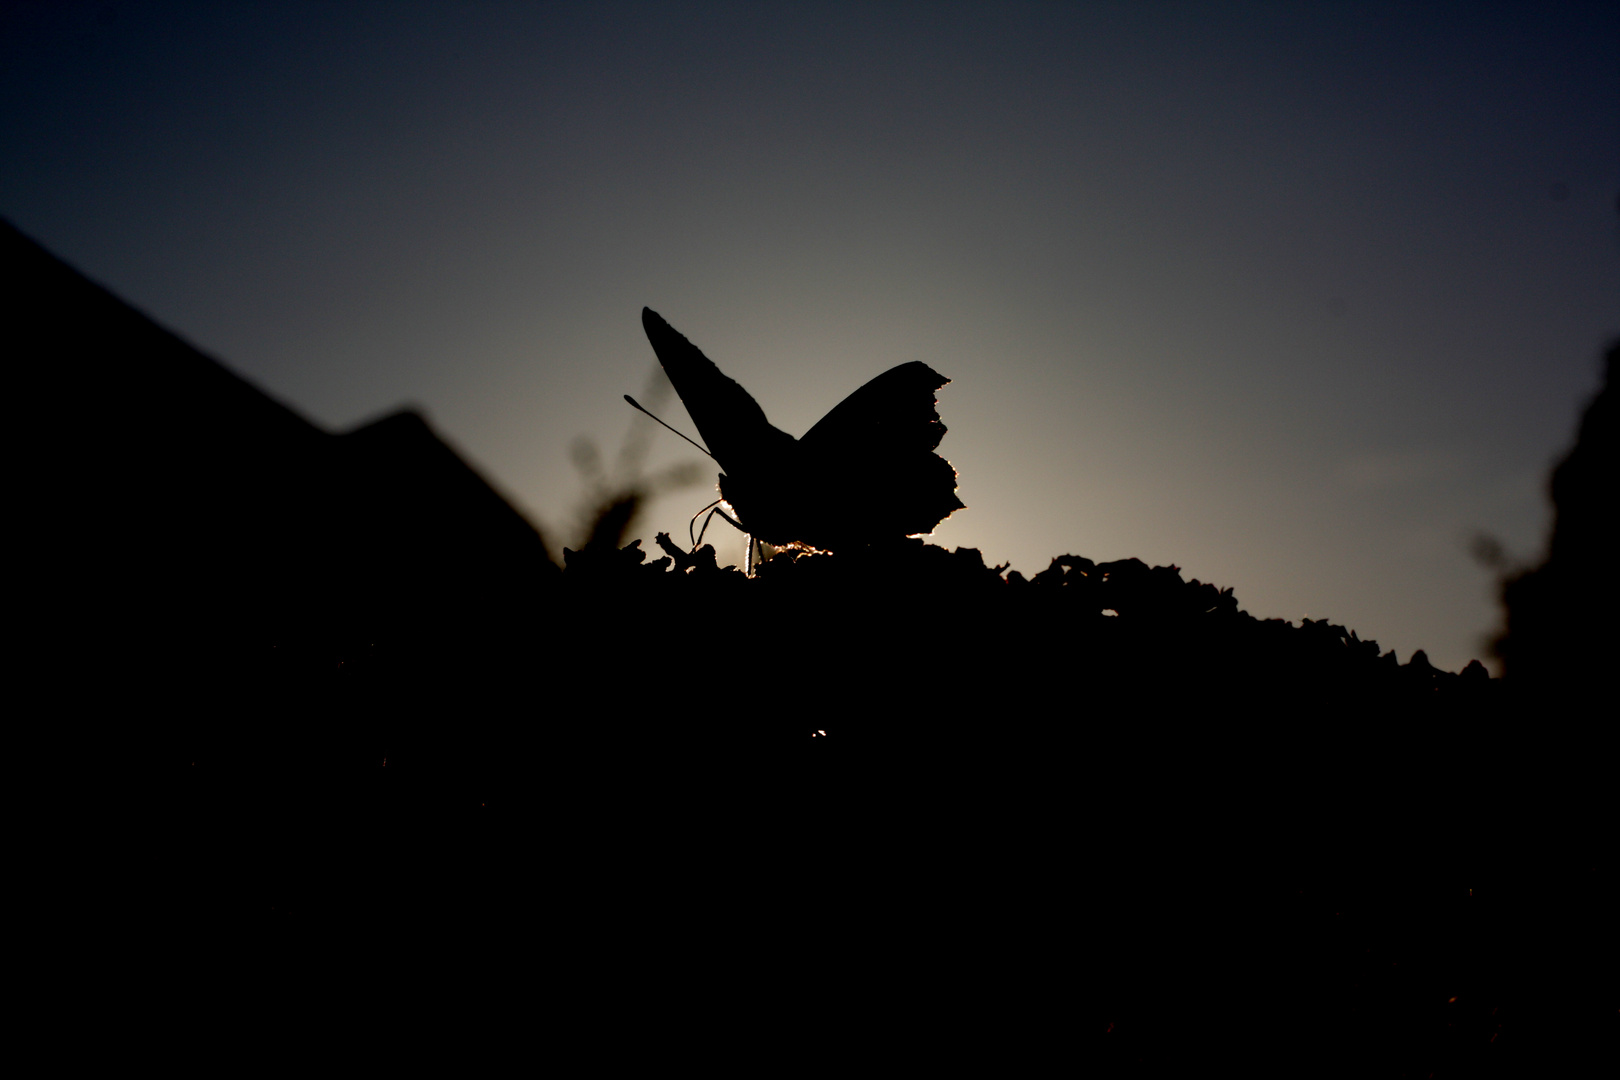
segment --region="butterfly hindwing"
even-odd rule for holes
[[[947,431],[936,410],[935,392],[950,381],[919,360],[895,367],[872,379],[841,401],[800,439],[803,445],[816,448],[857,443],[871,449],[882,447],[887,450],[920,449],[933,452]]]

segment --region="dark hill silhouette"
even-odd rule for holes
[[[1188,1075],[1229,1059],[1247,1075],[1578,1075],[1614,1018],[1606,887],[1612,802],[1591,748],[1547,738],[1535,695],[1513,699],[1479,667],[1440,673],[1419,652],[1405,663],[1341,625],[1253,619],[1230,593],[1167,568],[1064,556],[1031,577],[911,540],[766,563],[754,578],[716,566],[713,549],[590,546],[551,566],[535,532],[411,413],[337,437],[321,432],[7,229],[4,237],[10,326],[24,344],[27,453],[38,463],[24,505],[40,651],[59,697],[48,718],[79,757],[106,747],[117,768],[74,783],[82,833],[106,853],[84,877],[84,925],[111,925],[138,969],[195,989],[162,1002],[190,1031],[249,1017],[278,1031],[384,1004],[426,1028],[476,1021],[595,1044],[712,1056],[750,1033],[768,1042],[767,1067],[874,1036],[906,1059],[1037,1067],[1058,1059],[1103,1074]]]
[[[66,634],[115,632],[177,649],[244,647],[317,637],[333,648],[453,623],[476,626],[510,619],[515,606],[530,604],[556,572],[537,533],[413,412],[400,412],[340,436],[325,433],[59,261],[5,223],[0,238],[14,369],[21,377],[22,442],[32,462],[26,531],[35,566],[51,567],[49,589],[78,594],[74,603],[48,604]]]

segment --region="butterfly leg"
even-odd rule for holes
[[[693,536],[693,527],[700,516],[718,506],[722,499],[717,499],[698,511],[689,521],[689,541],[691,541],[692,549],[695,550],[699,540]],[[706,529],[709,521],[705,520],[704,527]]]
[[[747,529],[734,519],[719,508],[718,503],[707,506],[708,514],[701,529],[699,529],[693,544],[694,551],[701,542],[710,522],[717,515],[738,530],[746,535],[750,535]]]

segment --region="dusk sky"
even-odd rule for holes
[[[642,396],[656,365],[638,316],[650,305],[753,394],[775,425],[799,436],[850,391],[893,365],[920,359],[953,380],[938,397],[965,504],[932,538],[1032,574],[1060,553],[1163,564],[1226,587],[1257,617],[1331,617],[1407,657],[1418,647],[1452,671],[1479,655],[1498,618],[1492,575],[1469,557],[1469,538],[1484,531],[1521,559],[1537,557],[1551,519],[1543,485],[1598,381],[1600,351],[1620,330],[1620,5],[1346,4],[166,4],[0,6],[0,216],[301,414],[336,432],[411,403],[540,528],[554,550],[574,540],[587,490],[570,448],[588,436],[610,462],[638,420],[620,395]],[[672,434],[657,433],[644,470],[702,461],[702,483],[661,496],[636,531],[677,533],[712,494],[714,468]],[[721,525],[721,561],[742,561],[741,538]],[[660,412],[696,435],[673,396]],[[693,632],[734,633],[694,612]]]

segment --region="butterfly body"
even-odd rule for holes
[[[934,452],[946,431],[937,414],[933,393],[949,381],[922,362],[905,363],[876,377],[847,397],[799,440],[771,425],[757,402],[657,314],[644,308],[643,325],[660,362],[721,469],[719,492],[753,536],[777,546],[799,543],[834,551],[928,533],[962,504],[956,495],[956,473],[949,463]]]

